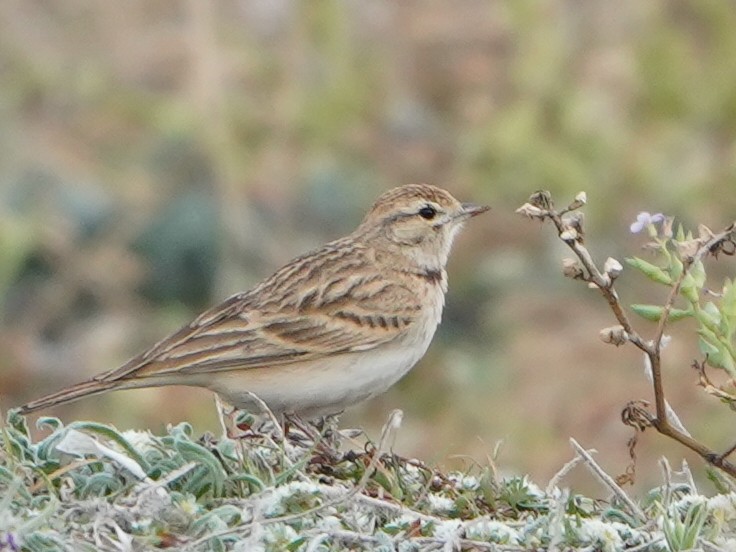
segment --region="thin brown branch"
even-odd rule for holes
[[[650,348],[633,327],[626,313],[622,307],[617,293],[613,285],[613,281],[606,275],[600,272],[586,247],[578,240],[563,240],[567,246],[573,251],[589,274],[583,280],[594,284],[607,301],[617,321],[624,329],[628,335],[629,341],[645,353],[649,352]],[[546,216],[554,223],[560,237],[567,230],[561,215],[553,209],[546,212]]]
[[[550,193],[541,191],[532,195],[528,203],[521,207],[517,212],[541,220],[549,219],[553,222],[560,238],[574,253],[586,271],[580,278],[599,290],[607,302],[616,319],[626,334],[626,340],[638,348],[647,356],[651,367],[656,416],[650,418],[650,423],[659,433],[672,439],[698,454],[711,465],[719,468],[730,475],[736,478],[736,466],[726,460],[733,450],[718,454],[692,437],[672,425],[669,421],[661,367],[661,352],[663,336],[669,315],[679,294],[683,282],[696,262],[708,254],[733,254],[735,249],[736,221],[716,235],[707,229],[701,230],[701,237],[691,242],[691,253],[680,253],[683,258],[683,269],[671,288],[658,323],[653,340],[644,340],[633,327],[622,305],[614,286],[615,276],[600,271],[584,244],[581,217],[566,219],[565,215],[582,207],[586,200],[577,198],[573,203],[560,211],[555,210]]]

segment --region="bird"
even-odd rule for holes
[[[447,288],[446,267],[453,241],[467,220],[489,210],[488,206],[460,202],[445,190],[429,184],[407,184],[382,193],[353,232],[294,259],[250,290],[232,295],[121,366],[18,407],[21,415],[110,391],[176,385],[208,388],[236,409],[259,413],[264,403],[274,414],[312,419],[341,412],[346,408],[381,394],[403,377],[423,357],[441,320]]]

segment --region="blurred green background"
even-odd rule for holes
[[[249,288],[295,255],[352,230],[377,194],[408,181],[441,184],[462,200],[491,203],[494,211],[468,225],[451,260],[446,317],[426,358],[388,394],[346,414],[343,425],[365,426],[374,437],[391,408],[402,408],[406,415],[394,450],[448,467],[483,462],[503,440],[498,464],[503,472],[528,473],[542,484],[570,458],[569,436],[598,451],[602,465],[615,475],[626,468],[628,431],[618,417],[628,399],[651,398],[640,355],[631,348],[615,349],[598,341],[598,330],[613,323],[603,301],[582,285],[563,279],[559,266],[565,252],[548,229],[512,213],[536,189],[550,189],[561,204],[586,189],[588,244],[599,259],[638,254],[643,239],[627,232],[639,210],[659,211],[718,228],[736,216],[736,3],[718,0],[604,0],[313,1],[264,0],[220,1],[130,0],[126,2],[6,0],[0,4],[0,372],[0,403],[4,409],[118,365],[226,295]],[[211,395],[204,391],[170,388],[112,394],[51,411],[65,419],[90,418],[126,427],[159,427],[188,418],[200,431],[217,429]],[[697,390],[689,364],[698,352],[685,326],[665,353],[666,381],[670,401],[696,436],[723,448],[736,438],[730,413]],[[648,431],[639,448],[639,485],[660,482],[657,460],[664,453],[677,465],[683,451]],[[620,282],[625,302],[661,301],[664,294],[627,271]],[[595,487],[582,469],[571,477],[577,485]]]

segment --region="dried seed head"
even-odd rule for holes
[[[710,240],[715,236],[711,229],[701,223],[698,227],[698,232],[700,240],[704,243]]]
[[[553,204],[552,197],[550,192],[545,190],[539,190],[530,196],[529,201],[530,204],[543,210],[548,211],[553,208]]]
[[[697,239],[693,239],[680,242],[675,241],[676,248],[681,261],[687,264],[693,262],[702,244],[701,240]]]
[[[532,218],[544,219],[547,212],[544,210],[530,203],[526,203],[515,211],[518,214]]]
[[[662,235],[666,238],[672,238],[674,234],[673,229],[674,217],[668,216],[667,218],[666,216],[662,225]]]
[[[564,229],[560,236],[565,241],[572,240],[583,243],[584,231],[583,225],[584,221],[584,214],[581,212],[572,212],[574,213],[569,213],[564,217],[562,221]]]
[[[573,210],[578,209],[583,206],[587,203],[587,195],[585,191],[580,191],[575,197],[572,203],[568,207],[569,210]]]
[[[568,227],[560,233],[559,236],[563,241],[568,242],[574,242],[579,238],[579,234],[577,230],[571,227]]]
[[[581,212],[575,212],[567,215],[565,219],[565,223],[569,226],[575,228],[579,233],[583,234],[583,226],[585,215]]]
[[[604,272],[613,280],[617,278],[621,273],[623,271],[623,267],[619,261],[611,257],[609,257],[604,264]]]
[[[562,262],[563,268],[563,276],[574,279],[582,279],[584,275],[584,271],[582,266],[578,260],[573,258],[564,258]]]
[[[602,329],[599,333],[600,339],[605,343],[614,344],[612,345],[619,346],[625,344],[628,340],[629,336],[625,330],[621,325],[618,325]]]

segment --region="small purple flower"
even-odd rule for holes
[[[650,214],[649,212],[643,211],[638,214],[635,222],[631,224],[630,229],[631,233],[638,233],[648,226],[656,224],[664,221],[665,217],[662,213]]]
[[[16,541],[12,533],[7,533],[7,540],[0,539],[0,550],[4,550],[7,545],[8,549],[13,552],[20,552],[20,547]]]

